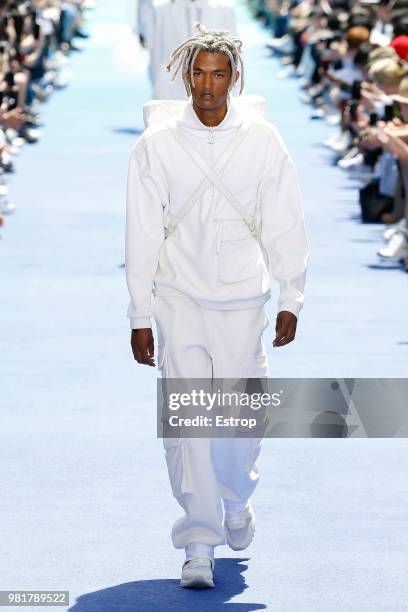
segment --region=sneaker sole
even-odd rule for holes
[[[201,576],[196,576],[189,579],[181,579],[180,584],[181,587],[190,588],[205,588],[214,587],[214,584],[213,580],[207,580]]]
[[[253,520],[251,521],[252,527],[251,531],[246,540],[245,540],[238,546],[234,545],[230,540],[228,527],[225,526],[224,529],[228,546],[233,550],[236,551],[244,550],[245,549],[250,545],[254,538],[255,534],[255,523]]]

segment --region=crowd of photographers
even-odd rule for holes
[[[90,0],[0,0],[0,225],[4,224],[4,216],[13,212],[16,206],[8,200],[7,175],[15,171],[15,157],[25,143],[34,143],[39,139],[41,122],[39,111],[39,104],[47,100],[54,90],[63,87],[67,84],[67,73],[66,68],[69,52],[79,49],[77,39],[89,37],[84,30],[85,10],[93,7]]]
[[[312,106],[311,119],[324,119],[338,131],[323,143],[335,152],[338,168],[360,181],[359,195],[362,221],[385,223],[383,245],[379,245],[378,255],[383,262],[401,263],[408,272],[408,59],[408,0],[370,0],[354,2],[347,0],[248,0],[252,11],[272,32],[272,38],[268,45],[272,52],[280,56],[283,66],[280,76],[294,76],[299,79],[301,100]]]

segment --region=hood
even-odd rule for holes
[[[193,107],[193,98],[190,96],[186,105],[179,119],[181,126],[185,129],[194,137],[201,137],[207,139],[210,133],[214,139],[230,136],[241,124],[243,119],[237,110],[229,94],[227,101],[227,112],[224,118],[220,124],[212,127],[207,126],[200,121]]]

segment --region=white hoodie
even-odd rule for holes
[[[276,128],[261,118],[253,118],[247,135],[222,172],[222,179],[252,217],[258,210],[261,246],[230,202],[212,184],[166,239],[164,228],[169,213],[173,215],[182,207],[204,178],[202,172],[169,131],[165,123],[158,123],[147,128],[132,150],[129,163],[126,226],[126,272],[131,301],[127,312],[132,329],[150,327],[152,289],[155,295],[186,295],[203,307],[215,309],[247,309],[261,306],[271,297],[269,273],[278,280],[280,287],[278,310],[290,311],[297,316],[303,304],[303,295],[308,257],[308,249],[297,173],[292,160]],[[190,98],[178,121],[179,128],[209,164],[214,165],[230,142],[243,120],[231,98],[224,121],[210,129],[198,119]]]

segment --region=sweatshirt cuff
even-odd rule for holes
[[[150,317],[138,317],[134,318],[130,318],[130,325],[131,329],[135,329],[150,328],[152,327]]]
[[[278,312],[284,311],[288,311],[295,315],[298,319],[299,313],[303,306],[303,304],[299,304],[298,302],[290,301],[278,304]]]

